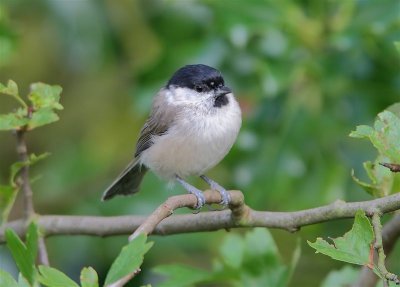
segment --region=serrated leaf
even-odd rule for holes
[[[47,266],[41,265],[37,268],[39,268],[39,274],[38,279],[40,283],[46,286],[51,287],[78,287],[80,286],[62,272],[54,268]]]
[[[363,211],[359,210],[356,214],[354,223],[352,229],[342,237],[332,239],[333,244],[330,244],[321,238],[317,238],[316,242],[313,243],[308,241],[309,245],[316,250],[316,253],[321,253],[337,260],[359,265],[367,265],[371,264],[370,259],[370,249],[374,239],[373,227]]]
[[[144,256],[152,246],[154,242],[146,242],[148,236],[141,234],[125,246],[122,249],[120,253],[113,263],[106,277],[105,286],[108,286],[130,275],[135,273],[140,267],[143,262]]]
[[[374,131],[375,130],[371,127],[366,125],[359,125],[361,126],[357,126],[355,131],[352,131],[349,135],[350,137],[357,138],[363,138],[368,137],[373,135]]]
[[[17,283],[11,275],[7,272],[1,269],[0,270],[0,287],[18,287],[18,285]]]
[[[200,269],[189,266],[178,264],[168,265],[162,265],[152,269],[155,272],[167,276],[167,280],[163,282],[158,285],[160,287],[186,287],[212,279],[212,273],[205,270]]]
[[[82,269],[80,276],[81,287],[98,287],[98,276],[96,271],[91,267],[86,267]]]
[[[26,246],[12,229],[7,228],[5,233],[7,246],[9,249],[14,259],[17,266],[18,266],[19,270],[31,285],[33,285],[35,280],[36,274],[36,270],[34,264],[31,260],[30,252],[29,254]]]
[[[241,266],[243,258],[244,252],[244,244],[243,239],[238,235],[233,233],[226,236],[221,246],[220,250],[220,254],[224,263],[228,266],[233,267],[231,268],[237,269]]]
[[[40,83],[35,83],[31,85],[31,91],[27,98],[32,102],[33,108],[38,111],[44,108],[54,109],[59,110],[63,109],[62,105],[59,103],[60,99],[60,95],[62,91],[61,87],[57,85],[50,85],[38,82]]]
[[[41,126],[49,124],[58,121],[59,119],[58,115],[54,112],[52,108],[43,108],[38,110],[33,113],[31,118],[28,123],[28,129],[31,130]]]
[[[29,123],[29,119],[26,117],[21,117],[19,114],[15,113],[10,113],[8,114],[0,115],[0,130],[17,130],[26,125]]]
[[[353,179],[363,188],[369,193],[374,196],[384,196],[389,194],[398,189],[400,182],[400,176],[392,173],[386,168],[382,167],[379,163],[384,162],[396,163],[400,161],[400,103],[391,106],[386,110],[378,114],[377,118],[374,123],[374,127],[365,126],[358,126],[355,131],[351,132],[350,135],[352,137],[369,139],[373,146],[377,149],[379,154],[377,159],[374,163],[368,162],[364,163],[364,168],[368,176],[371,180],[371,183],[367,183],[360,180],[352,174]]]
[[[384,111],[379,113],[377,118],[374,124],[374,128],[367,126],[358,126],[356,130],[350,133],[350,137],[364,138],[368,138],[381,155],[388,157],[391,162],[396,162],[400,161],[400,118],[393,113],[389,111]]]
[[[12,207],[15,201],[18,190],[15,188],[11,186],[0,185],[0,208],[1,212],[0,217],[0,226],[4,224],[7,220]]]

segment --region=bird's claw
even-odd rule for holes
[[[220,185],[216,182],[204,175],[201,175],[200,177],[209,184],[210,188],[219,192],[221,196],[221,200],[220,205],[222,205],[222,209],[221,210],[226,208],[230,203],[231,201],[231,197],[229,193]]]
[[[229,193],[224,189],[220,190],[218,190],[220,194],[222,199],[220,203],[223,207],[224,208],[226,208],[229,204],[231,201],[231,197]]]
[[[197,199],[197,203],[195,207],[194,208],[195,210],[199,212],[201,208],[205,205],[206,201],[204,194],[200,191],[198,192],[200,193],[191,193],[195,195]]]

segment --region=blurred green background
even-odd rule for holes
[[[137,1],[51,0],[47,1],[1,0],[0,5],[0,82],[15,79],[24,95],[28,90],[29,83],[40,81],[63,86],[61,121],[36,131],[28,136],[30,151],[37,153],[48,151],[53,155],[33,169],[43,177],[34,186],[36,210],[42,214],[76,214],[101,215],[148,214],[170,195],[185,192],[179,186],[169,191],[166,184],[150,173],[146,176],[140,193],[130,198],[117,198],[109,202],[100,202],[101,193],[131,159],[139,131],[148,114],[153,96],[175,71],[184,64],[203,63],[220,69],[239,100],[243,111],[243,125],[238,141],[228,156],[208,174],[227,188],[242,190],[250,207],[261,210],[288,211],[319,206],[337,200],[366,200],[372,198],[352,181],[350,174],[352,167],[360,178],[367,179],[361,167],[363,161],[375,159],[376,153],[369,143],[348,138],[348,133],[359,124],[372,124],[376,114],[400,98],[399,57],[392,42],[400,39],[400,5],[398,0],[372,1],[255,1]],[[299,237],[302,243],[302,255],[290,286],[317,286],[331,270],[340,268],[342,264],[313,252],[305,242],[320,236],[337,237],[350,228],[352,222],[343,220],[304,228],[296,234],[279,231],[272,231],[284,261],[288,261]],[[64,236],[47,239],[51,264],[77,279],[81,267],[90,265],[103,274],[126,241],[126,237],[102,238]],[[148,269],[162,263],[179,262],[208,268],[226,231],[151,238],[157,243],[147,256],[138,281],[149,283],[157,280]],[[16,160],[14,137],[4,131],[0,136],[0,180],[7,180],[9,165]],[[400,249],[399,245],[388,261],[391,271],[400,273]],[[9,270],[11,260],[4,247],[0,247],[0,266]],[[16,106],[11,99],[1,98],[0,112],[4,113]],[[20,199],[12,212],[12,219],[23,214]],[[207,187],[200,181],[192,178],[191,183],[203,188]]]

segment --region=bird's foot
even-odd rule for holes
[[[222,205],[222,209],[226,208],[229,204],[231,202],[231,198],[229,193],[223,187],[213,180],[204,175],[199,176],[208,184],[212,190],[215,190],[219,192],[221,196],[222,199],[220,203]]]
[[[175,177],[178,182],[185,188],[188,193],[195,195],[197,199],[197,203],[195,207],[193,208],[199,212],[200,210],[204,205],[206,201],[205,197],[202,191],[196,188],[188,183],[180,177],[176,175]]]

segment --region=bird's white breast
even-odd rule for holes
[[[205,113],[191,109],[184,109],[180,111],[174,123],[168,130],[166,134],[159,136],[154,136],[153,141],[153,145],[143,152],[140,157],[142,163],[158,175],[165,178],[173,178],[175,174],[183,177],[191,175],[201,175],[221,161],[229,151],[236,140],[241,124],[241,112],[238,104],[232,94],[228,94],[229,102],[226,106],[218,108],[214,108],[212,113]]]

